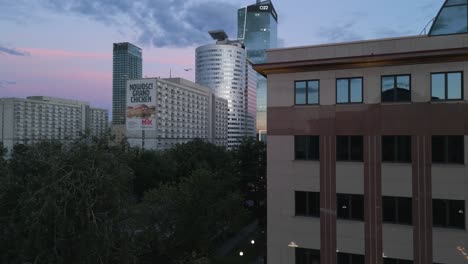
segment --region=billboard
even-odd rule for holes
[[[126,103],[126,124],[127,130],[154,130],[156,127],[156,79],[140,79],[138,80],[128,80],[126,94],[127,94]]]

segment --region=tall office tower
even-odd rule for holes
[[[467,263],[468,245],[467,219],[468,183],[468,78],[464,76],[468,69],[468,2],[447,0],[428,35],[272,50],[268,52],[268,62],[254,67],[267,77],[269,86],[268,109],[267,181],[268,185],[268,264],[352,263],[379,264],[424,264],[441,263],[460,264]]]
[[[113,43],[113,81],[112,116],[112,125],[121,125],[125,124],[126,91],[126,80],[131,79],[142,78],[142,51],[139,47],[127,42],[122,43]]]
[[[250,103],[250,112],[252,109],[252,104],[256,94],[255,88],[256,84],[254,78],[249,79],[249,71],[252,75],[251,67],[246,55],[246,51],[244,45],[239,41],[230,41],[224,31],[210,31],[210,35],[216,40],[216,43],[199,47],[196,50],[196,82],[211,89],[216,96],[226,99],[228,103],[229,112],[228,117],[228,148],[232,148],[239,144],[242,138],[246,136],[254,136],[252,129],[248,129],[249,124],[252,128],[255,121],[252,111],[249,115],[249,101]]]
[[[245,7],[238,10],[238,40],[244,43],[247,51],[247,57],[254,64],[266,62],[266,49],[277,48],[277,27],[278,17],[274,7],[271,1],[261,1],[257,0],[256,4]],[[256,128],[262,140],[267,128],[266,123],[266,110],[267,84],[266,79],[262,76],[258,74],[257,81],[257,109]]]
[[[90,107],[87,102],[65,99],[42,96],[32,96],[25,99],[17,98],[0,98],[0,143],[10,151],[15,144],[21,144],[36,143],[42,140],[57,140],[63,142],[69,142],[77,139],[83,134],[88,133],[92,136],[102,136],[107,131],[108,121],[108,110]]]

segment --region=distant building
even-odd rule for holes
[[[211,31],[210,33],[213,38],[217,40],[216,44],[212,44],[199,47],[196,50],[196,82],[201,85],[209,87],[214,94],[219,97],[227,100],[229,109],[228,120],[228,147],[231,148],[239,144],[240,140],[244,137],[255,137],[255,129],[256,119],[255,115],[256,81],[256,73],[253,71],[251,63],[247,60],[246,51],[244,45],[238,41],[230,41],[224,31]]]
[[[6,148],[11,150],[15,144],[22,144],[33,143],[46,139],[51,140],[68,141],[77,139],[83,134],[88,133],[94,136],[101,136],[106,132],[108,123],[108,111],[103,109],[95,108],[90,107],[88,103],[80,101],[42,96],[32,96],[25,99],[15,98],[0,98],[0,137],[1,141]]]
[[[238,9],[238,33],[237,37],[239,41],[243,42],[247,51],[247,57],[254,64],[266,62],[266,50],[268,49],[277,48],[277,31],[278,15],[271,1],[261,1],[257,0],[256,4],[251,5],[240,9]],[[266,98],[267,94],[267,84],[266,80],[263,76],[259,75],[257,77],[256,100],[256,128],[258,135],[260,130],[266,130],[266,109],[267,102]],[[262,140],[265,137],[259,136]]]
[[[126,130],[126,136],[130,146],[138,146],[147,149],[155,149],[162,150],[171,148],[177,144],[181,144],[186,143],[195,139],[199,139],[213,143],[219,146],[227,146],[227,131],[228,105],[227,100],[215,96],[208,88],[181,78],[169,78],[165,79],[157,78],[146,78],[142,79],[128,80],[128,86],[133,84],[148,83],[153,83],[156,88],[156,95],[154,112],[149,115],[154,115],[156,123],[153,129],[144,131],[140,130]]]
[[[467,263],[468,219],[468,78],[464,76],[468,69],[468,1],[447,0],[434,22],[429,35],[382,39],[269,50],[267,63],[254,66],[268,79],[268,142],[267,146],[268,208],[268,264],[342,263],[363,263],[370,264],[413,263],[418,264],[441,263],[460,264]]]
[[[112,124],[125,124],[126,87],[126,80],[131,79],[142,78],[142,51],[139,47],[127,42],[122,43],[113,43],[113,86],[112,109]]]

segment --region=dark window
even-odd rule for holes
[[[382,136],[382,161],[387,162],[411,162],[411,136]]]
[[[433,226],[440,227],[445,227],[454,228],[465,229],[465,213],[464,215],[465,207],[465,200],[452,200],[436,199],[432,199],[433,213]]]
[[[404,197],[397,197],[383,196],[382,199],[383,218],[383,222],[386,222],[398,224],[412,224],[412,199]]]
[[[311,80],[307,81],[296,81],[295,84],[295,104],[297,105],[314,104],[319,104],[319,80]]]
[[[296,259],[295,263],[298,264],[320,264],[320,250],[301,248],[295,248],[295,259]]]
[[[295,136],[295,159],[298,160],[319,160],[319,136]]]
[[[344,78],[336,80],[336,104],[359,103],[363,103],[363,77],[358,78]]]
[[[310,192],[296,191],[295,194],[295,212],[296,216],[314,216],[319,217],[320,215],[320,202],[319,193],[317,192]]]
[[[411,264],[414,262],[411,260],[396,259],[392,258],[384,258],[384,262],[382,263],[387,264]]]
[[[337,194],[337,218],[341,219],[356,220],[364,220],[364,199],[363,195],[345,194]]]
[[[382,76],[381,84],[382,90],[382,94],[381,98],[382,102],[407,102],[411,101],[411,80],[410,75],[394,75],[392,76]]]
[[[432,136],[432,163],[451,163],[464,164],[464,140],[463,136]]]
[[[462,72],[451,72],[447,73],[433,73],[431,76],[431,97],[433,101],[457,100],[461,100],[463,97],[463,79]]]
[[[337,136],[336,141],[336,149],[337,155],[336,159],[339,161],[363,161],[363,136]]]
[[[337,264],[364,264],[365,262],[365,260],[364,255],[353,254],[347,253],[343,253],[339,252],[338,254],[337,252]]]

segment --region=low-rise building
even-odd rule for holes
[[[127,124],[126,136],[130,146],[138,146],[148,149],[157,149],[161,150],[170,148],[177,144],[183,144],[195,139],[201,139],[215,144],[221,146],[227,146],[227,128],[228,105],[227,100],[215,96],[208,88],[181,78],[169,78],[165,79],[157,78],[143,78],[145,79],[127,80],[127,86],[142,83],[153,83],[156,90],[154,93],[156,96],[153,107],[155,124],[152,129],[138,130],[131,130]]]
[[[32,96],[25,99],[19,98],[0,98],[0,138],[5,148],[11,150],[15,144],[22,144],[33,143],[43,140],[50,140],[69,141],[78,139],[82,134],[89,133],[94,136],[100,136],[107,130],[108,116],[108,111],[103,109],[91,108],[88,102],[43,96]]]

